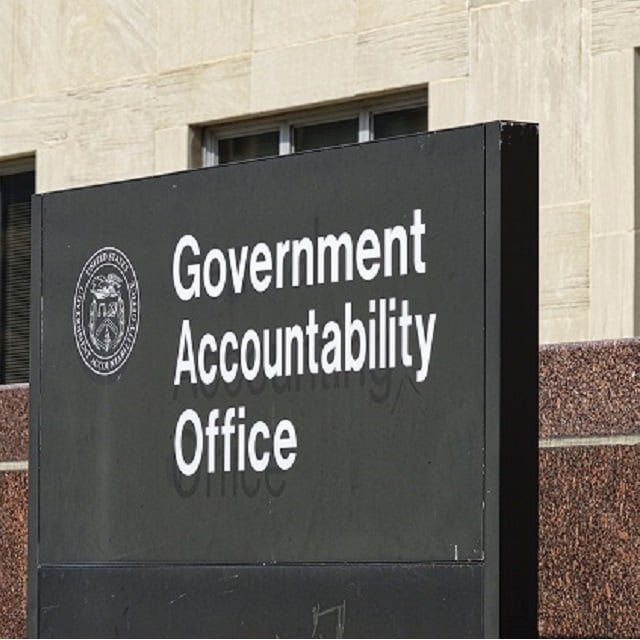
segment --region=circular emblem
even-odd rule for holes
[[[138,282],[132,264],[123,252],[113,247],[105,247],[95,252],[85,263],[77,282],[73,303],[73,325],[76,344],[81,359],[90,370],[99,375],[106,376],[112,375],[124,365],[132,351],[135,343],[139,324],[140,302]]]

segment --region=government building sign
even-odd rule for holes
[[[32,632],[42,636],[397,637],[532,636],[536,630],[537,434],[537,127],[514,123],[490,124],[35,196],[33,223],[32,430],[29,613]]]

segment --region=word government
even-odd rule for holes
[[[323,318],[318,310],[311,308],[297,322],[277,327],[249,328],[242,332],[228,330],[217,336],[207,332],[194,336],[190,318],[183,319],[180,327],[173,384],[177,387],[183,383],[213,385],[218,377],[229,385],[241,378],[249,382],[261,377],[268,379],[308,374],[314,375],[402,367],[415,370],[416,383],[425,381],[429,372],[437,313],[415,313],[410,300],[390,296],[369,299],[367,310],[355,309],[352,301],[344,300],[339,317]],[[422,244],[426,231],[421,209],[414,209],[411,223],[386,228],[380,233],[367,227],[355,239],[347,232],[279,241],[272,247],[263,242],[237,248],[211,248],[203,257],[198,240],[191,234],[183,235],[177,242],[173,255],[172,274],[175,293],[184,303],[205,296],[217,299],[222,293],[239,294],[249,287],[259,293],[275,288],[310,286],[352,281],[357,274],[362,281],[427,273]],[[264,469],[271,459],[284,472],[294,465],[298,445],[295,424],[284,418],[272,430],[260,419],[246,429],[244,406],[227,410],[222,426],[218,425],[219,409],[211,410],[206,428],[194,410],[186,409],[178,419],[174,439],[174,453],[177,466],[183,475],[194,475],[205,458],[207,473],[215,473],[216,439],[221,437],[224,456],[222,472]],[[186,457],[182,442],[187,427],[195,439],[195,453]],[[232,440],[237,445],[237,460],[231,453]],[[273,442],[271,450],[264,448],[267,441]],[[234,416],[241,420],[234,425]]]
[[[330,234],[312,239],[308,237],[277,242],[274,251],[264,242],[256,243],[251,250],[245,245],[238,249],[229,247],[226,252],[218,248],[211,248],[202,261],[198,259],[201,255],[200,245],[193,235],[184,235],[179,239],[174,252],[172,269],[174,289],[179,299],[185,301],[201,297],[203,288],[207,297],[218,298],[228,287],[236,295],[244,290],[248,266],[250,286],[257,292],[262,293],[274,285],[277,290],[284,288],[287,280],[291,287],[321,285],[326,283],[327,267],[330,271],[329,282],[336,283],[341,281],[352,281],[355,271],[362,280],[371,281],[382,273],[383,277],[404,276],[409,272],[409,247],[412,247],[412,265],[415,273],[422,274],[426,273],[426,264],[422,256],[422,240],[426,232],[421,209],[414,209],[413,221],[408,230],[400,225],[384,229],[382,240],[374,229],[368,228],[361,232],[355,244],[349,232],[343,232],[338,236]],[[186,263],[186,278],[182,278],[182,267]],[[395,251],[397,261],[393,260]]]

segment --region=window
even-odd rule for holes
[[[330,147],[340,145],[381,139],[395,136],[428,131],[427,97],[425,90],[417,94],[339,107],[330,107],[290,114],[277,119],[262,119],[258,121],[236,125],[231,124],[207,127],[204,131],[205,148],[203,165],[210,166]]]
[[[294,134],[294,144],[293,149],[296,151],[304,151],[358,142],[358,118],[351,118],[342,120],[319,123],[319,124],[302,125],[293,128]]]
[[[32,161],[16,161],[0,165],[0,276],[2,283],[2,295],[0,299],[0,384],[28,382],[29,376],[30,245],[31,223],[31,197],[35,190],[35,174]]]
[[[374,139],[380,139],[417,132],[427,131],[427,114],[426,107],[416,107],[412,108],[395,110],[372,114],[372,133]]]
[[[254,134],[236,137],[225,138],[218,140],[218,160],[220,164],[224,164],[232,162],[278,155],[279,139],[278,131],[269,131],[262,133]]]

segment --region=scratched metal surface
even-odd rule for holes
[[[477,637],[481,618],[480,596],[482,568],[476,563],[464,565],[409,565],[249,567],[199,567],[87,568],[43,569],[41,579],[42,604],[41,637],[245,637],[281,638],[404,637]],[[78,604],[78,594],[83,594],[86,604]]]

